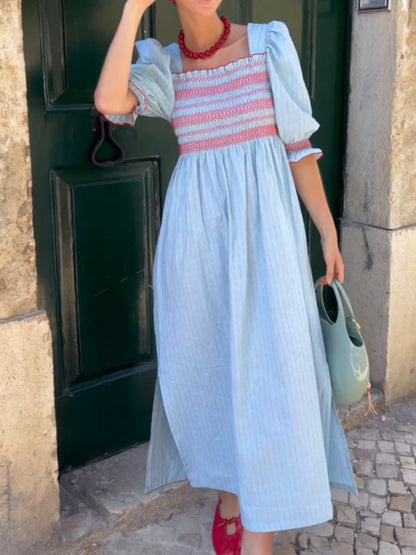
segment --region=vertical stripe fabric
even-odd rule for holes
[[[137,45],[143,59],[132,67],[131,81],[138,90],[139,111],[171,120],[180,146],[180,156],[167,192],[154,266],[155,320],[159,369],[153,415],[146,482],[147,491],[187,478],[193,486],[231,491],[239,496],[243,523],[247,530],[264,532],[312,525],[332,518],[331,487],[356,493],[345,437],[335,413],[313,287],[303,222],[289,164],[309,154],[321,155],[320,149],[313,149],[308,138],[317,129],[295,51],[285,25],[275,22],[268,25],[248,25],[250,56],[214,69],[182,72],[176,44],[163,49],[156,41],[143,41]]]

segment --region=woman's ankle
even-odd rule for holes
[[[238,497],[234,494],[227,492],[223,491],[219,491],[219,497],[221,502],[220,507],[220,514],[222,518],[230,518],[234,516],[238,516],[240,514],[239,503]]]
[[[243,539],[242,544],[241,555],[272,555],[273,533],[256,533],[245,530],[243,532]]]

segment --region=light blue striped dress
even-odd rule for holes
[[[155,316],[158,357],[158,380],[155,398],[146,485],[148,491],[185,478],[194,486],[230,491],[239,495],[243,525],[250,530],[260,532],[308,526],[332,518],[330,487],[356,492],[344,434],[335,413],[311,276],[303,222],[289,164],[311,153],[319,157],[322,151],[312,148],[308,138],[319,126],[312,117],[310,103],[293,43],[284,24],[275,21],[267,25],[248,25],[250,56],[214,69],[182,72],[180,54],[176,43],[165,48],[151,38],[137,44],[141,60],[132,67],[130,86],[141,103],[132,115],[110,117],[115,123],[133,123],[137,115],[159,116],[171,121],[179,141],[180,156],[168,189],[154,267]]]

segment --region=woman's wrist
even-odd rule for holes
[[[138,0],[127,0],[124,6],[123,12],[131,18],[132,16],[138,24],[142,17],[148,6],[143,3],[142,1]]]
[[[338,238],[337,232],[334,221],[333,221],[331,216],[331,221],[329,222],[325,225],[318,227],[318,229],[322,241],[331,240],[337,240]]]

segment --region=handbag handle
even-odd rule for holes
[[[345,318],[344,303],[348,313],[347,316],[350,316],[355,322],[355,317],[352,306],[343,286],[335,278],[329,285],[333,290],[336,298],[338,309],[337,318],[335,322],[331,319],[327,312],[323,298],[323,291],[324,285],[319,282],[319,279],[315,284],[315,289],[319,312],[321,313],[327,322],[333,325],[339,324],[340,318],[342,323],[345,325]]]

